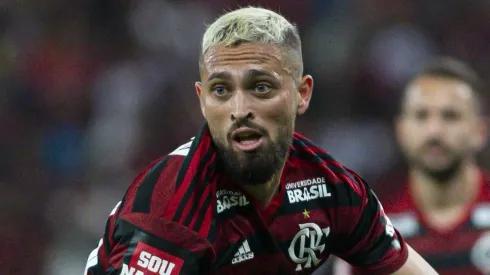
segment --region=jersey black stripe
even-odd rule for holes
[[[150,211],[151,200],[155,186],[162,172],[164,167],[167,162],[169,157],[167,156],[153,166],[147,174],[138,188],[135,196],[133,201],[132,212],[139,213],[149,213]]]
[[[106,255],[110,255],[111,249],[110,242],[110,238],[112,238],[112,235],[110,235],[111,232],[109,231],[110,227],[110,222],[112,218],[113,217],[109,217],[109,218],[106,223],[105,230],[105,234],[103,235],[103,239],[104,249],[106,253]]]
[[[199,206],[199,203],[204,193],[205,189],[207,186],[211,176],[211,170],[214,162],[208,165],[206,169],[204,178],[202,183],[198,184],[200,186],[195,194],[195,198],[192,202],[192,205],[184,220],[183,225],[188,227],[196,213],[195,213]],[[203,208],[201,205],[200,209],[203,210]],[[205,213],[205,208],[204,211]]]
[[[213,220],[211,221],[211,225],[210,229],[208,233],[207,239],[210,243],[214,243],[216,239],[217,233],[217,220],[216,215],[217,217],[216,208],[215,206],[213,210],[214,211],[213,216]],[[213,199],[211,202],[211,207],[213,207]]]
[[[210,192],[206,194],[203,194],[207,197],[206,198],[201,206],[198,213],[196,222],[193,228],[194,231],[199,231],[205,218],[206,218],[206,212],[209,207],[212,207],[212,201],[215,195]],[[204,187],[208,184],[209,180],[208,178],[203,184]],[[202,194],[205,190],[200,191]]]
[[[172,219],[173,221],[178,222],[180,221],[183,212],[185,207],[189,202],[189,200],[196,186],[201,179],[201,175],[202,173],[208,166],[209,159],[211,158],[214,153],[214,150],[210,149],[206,153],[203,158],[199,163],[199,165],[196,173],[193,178],[191,183],[184,194],[184,195],[180,201],[179,205]]]
[[[373,192],[369,192],[368,204],[364,207],[359,220],[356,226],[348,239],[347,247],[354,247],[364,239],[369,234],[375,234],[375,232],[370,232],[373,222],[377,223],[386,224],[383,215],[378,218],[384,220],[375,220],[375,216],[381,211],[379,204]],[[368,265],[377,263],[391,247],[394,240],[394,238],[388,237],[384,231],[380,233],[380,235],[375,237],[374,245],[371,246],[375,249],[360,252],[354,255],[348,255],[346,260],[356,266]]]
[[[95,275],[120,275],[121,273],[121,268],[117,269],[114,266],[110,265],[105,272],[99,273],[95,273]]]
[[[310,154],[306,152],[302,151],[299,151],[292,149],[291,148],[290,153],[293,156],[309,162],[317,163],[321,163],[324,161],[319,156]]]
[[[194,154],[200,143],[203,134],[207,126],[206,124],[201,130],[199,134],[194,139],[192,143],[188,153],[183,162],[179,170],[175,185],[177,191],[180,186],[186,174],[191,161],[193,159],[194,155]]]
[[[100,263],[99,263],[96,265],[91,267],[87,269],[88,274],[93,275],[101,275],[112,274],[108,271],[110,271],[110,268],[107,269],[107,272],[105,271]],[[113,274],[115,274],[114,272]]]
[[[220,221],[223,220],[233,219],[234,217],[238,215],[244,216],[255,215],[253,214],[257,211],[251,202],[249,204],[242,206],[238,207],[234,207],[228,208],[222,211],[221,213],[217,214],[218,216]],[[217,213],[217,209],[214,209],[216,213]],[[304,211],[303,210],[302,208],[300,212]]]
[[[199,211],[199,213],[197,217],[197,220],[193,228],[193,230],[197,232],[198,231],[200,230],[203,222],[206,216],[205,214],[207,209],[210,207],[212,202],[213,196],[212,194],[208,194]]]

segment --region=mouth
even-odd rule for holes
[[[444,147],[440,145],[428,145],[430,146],[426,146],[425,150],[428,154],[436,156],[441,156],[446,154],[446,151]]]
[[[233,146],[242,151],[253,151],[262,145],[264,139],[262,134],[258,131],[251,128],[246,127],[242,127],[232,132],[232,135],[231,135]]]

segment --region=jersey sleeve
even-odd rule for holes
[[[408,255],[407,247],[402,237],[394,227],[385,213],[381,204],[375,194],[364,181],[353,172],[349,174],[348,197],[351,201],[357,201],[360,203],[349,206],[348,214],[342,219],[343,227],[350,233],[344,236],[337,246],[337,250],[333,253],[354,267],[356,273],[365,274],[391,274],[398,270],[407,261]]]
[[[113,232],[106,232],[99,245],[90,255],[87,265],[85,275],[108,275],[131,274],[135,275],[152,274],[168,275],[187,274],[199,274],[200,263],[205,256],[208,245],[192,231],[173,222],[154,219],[141,214],[128,214],[130,215],[109,218],[109,226],[114,228]],[[166,232],[157,235],[151,231]]]
[[[118,203],[108,218],[103,236],[98,246],[89,256],[84,275],[157,275],[198,274],[212,252],[209,242],[190,229],[173,221],[163,218],[161,207],[172,196],[172,192],[166,192],[173,188],[171,177],[162,171],[166,162],[159,161],[152,165],[139,175],[128,189],[122,201]]]

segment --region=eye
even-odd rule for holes
[[[445,121],[447,121],[452,122],[457,121],[461,119],[461,114],[459,113],[455,110],[445,110],[442,112],[442,116]]]
[[[255,90],[256,92],[261,94],[266,93],[268,93],[272,88],[272,86],[268,84],[262,83],[260,83],[256,85]]]
[[[423,121],[427,119],[428,115],[428,111],[426,110],[418,110],[415,112],[415,116],[416,120],[421,121]]]
[[[226,90],[225,86],[219,85],[215,86],[214,86],[212,90],[213,93],[218,96],[223,96],[227,94],[227,90]]]

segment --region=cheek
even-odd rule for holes
[[[448,141],[453,142],[461,142],[465,140],[467,140],[471,137],[473,133],[472,128],[467,122],[459,122],[461,123],[448,124],[445,128],[445,134]]]
[[[292,99],[288,92],[283,92],[281,95],[262,102],[263,105],[261,109],[264,110],[264,114],[268,117],[278,122],[282,122],[283,123],[290,120],[294,117],[295,111],[292,107],[293,103],[292,104]]]
[[[227,115],[223,112],[223,108],[216,104],[208,101],[209,102],[204,102],[204,106],[205,118],[207,122],[210,129],[212,136],[222,139],[226,138],[227,130]]]
[[[290,98],[283,97],[281,98],[273,99],[263,102],[262,111],[263,117],[266,121],[269,127],[270,135],[275,138],[279,135],[284,131],[294,126],[295,111],[291,106]]]
[[[410,152],[415,153],[421,148],[426,140],[423,134],[424,130],[420,129],[418,125],[414,123],[407,123],[403,128],[402,135],[400,138],[400,142],[402,147]]]
[[[211,135],[215,141],[221,144],[226,146],[227,142],[227,133],[221,126],[216,124],[216,122],[212,123],[213,122],[208,121],[208,126],[210,130]]]
[[[463,148],[467,148],[471,147],[474,143],[474,141],[477,137],[475,131],[474,131],[469,127],[461,127],[463,128],[455,129],[455,130],[450,136],[448,142],[449,142],[454,145]]]

